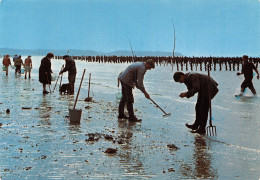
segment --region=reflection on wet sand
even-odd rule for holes
[[[51,125],[50,118],[51,112],[50,101],[49,97],[43,96],[42,101],[40,101],[38,110],[39,116],[41,120],[42,121],[40,121],[42,125]]]
[[[145,174],[144,172],[143,164],[141,161],[141,156],[139,151],[138,153],[138,150],[132,140],[133,134],[134,129],[133,129],[136,125],[136,123],[127,121],[118,121],[118,126],[120,135],[119,136],[119,141],[121,141],[122,145],[121,144],[122,151],[118,155],[120,159],[120,163],[122,166],[122,171],[128,176],[140,175]]]
[[[206,142],[206,140],[204,136],[199,135],[195,135],[194,138],[194,152],[190,162],[183,164],[181,168],[182,168],[181,171],[184,176],[187,177],[191,178],[214,179],[218,177],[217,172],[217,170],[213,168],[212,163],[212,159],[211,155],[209,151],[211,147],[209,141]]]

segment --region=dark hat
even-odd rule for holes
[[[68,55],[64,55],[63,58],[64,59],[71,56]]]

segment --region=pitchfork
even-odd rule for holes
[[[212,114],[211,101],[210,92],[209,95],[209,107],[210,113],[209,126],[207,128],[207,135],[210,134],[210,137],[212,133],[212,136],[217,135],[216,130],[216,126],[213,126],[212,123]],[[210,66],[208,63],[208,76],[210,79]],[[208,85],[208,91],[210,90],[209,87],[209,82]]]

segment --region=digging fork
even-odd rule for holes
[[[210,115],[209,119],[210,117],[209,122],[209,126],[207,128],[207,135],[208,135],[212,136],[210,135],[214,136],[217,135],[216,130],[216,126],[213,126],[212,123],[212,113],[211,104],[211,100],[209,97],[209,105]]]
[[[209,126],[207,128],[207,136],[209,133],[210,137],[211,135],[213,136],[217,135],[216,130],[216,126],[213,126],[212,123],[212,112],[211,101],[210,92],[209,94],[209,107],[210,113]],[[210,64],[208,64],[208,75],[210,79]],[[209,87],[209,82],[208,85],[208,91],[210,90]]]

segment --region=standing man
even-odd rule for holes
[[[27,79],[27,71],[29,75],[29,80],[31,78],[31,74],[32,64],[31,56],[29,55],[25,60],[25,64],[24,62],[25,68],[25,79]]]
[[[46,89],[46,84],[51,84],[51,72],[52,74],[51,65],[51,60],[54,56],[54,54],[52,53],[48,53],[41,61],[41,63],[39,69],[39,80],[43,85],[43,94],[47,94],[49,93]]]
[[[121,83],[122,89],[122,96],[121,100],[119,104],[119,114],[118,118],[120,119],[124,118],[129,118],[129,121],[138,122],[142,119],[138,119],[134,114],[133,107],[134,99],[133,95],[132,90],[135,86],[142,91],[147,99],[150,99],[150,95],[146,92],[143,82],[144,76],[147,70],[150,70],[155,67],[154,60],[150,59],[145,62],[137,62],[132,64],[128,66],[126,70],[125,70],[119,75],[119,79]],[[127,117],[124,113],[124,107],[126,102],[127,104],[127,109],[129,116],[130,117]]]
[[[74,93],[74,87],[76,76],[77,70],[75,65],[75,61],[72,58],[71,59],[69,55],[64,55],[63,58],[65,61],[65,68],[58,74],[62,74],[64,72],[68,71],[68,79],[70,86],[70,94],[73,95]]]
[[[23,64],[23,62],[21,58],[21,55],[19,55],[19,57],[15,59],[15,65],[16,69],[15,70],[15,74],[17,74],[17,71],[20,75],[21,73],[21,67]]]
[[[4,56],[3,60],[2,64],[3,62],[3,66],[5,66],[6,76],[8,76],[8,68],[10,64],[11,66],[11,62],[8,54],[5,56]]]
[[[253,71],[254,69],[257,74],[257,79],[259,79],[259,73],[257,69],[253,63],[248,61],[248,57],[249,56],[245,55],[243,57],[243,62],[242,71],[237,73],[238,76],[242,74],[244,74],[244,78],[245,78],[241,85],[241,93],[237,96],[243,95],[243,94],[245,90],[245,88],[249,87],[249,88],[252,92],[255,96],[256,95],[256,91],[254,87],[252,82],[253,76]]]
[[[179,96],[182,98],[186,97],[189,98],[195,95],[195,93],[199,93],[198,94],[197,102],[195,108],[196,114],[196,118],[194,124],[191,125],[187,124],[185,126],[193,130],[192,133],[196,133],[205,134],[209,108],[210,102],[218,92],[218,87],[217,89],[218,84],[210,77],[206,75],[197,73],[189,73],[185,74],[182,72],[176,72],[172,78],[176,81],[174,82],[184,83],[187,87],[188,91],[186,92],[182,92]]]
[[[14,55],[13,59],[14,64],[15,62],[18,57],[18,55],[16,53],[15,56]]]

